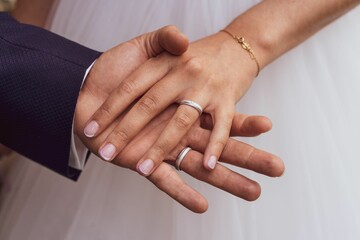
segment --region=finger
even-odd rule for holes
[[[214,186],[232,194],[248,201],[253,201],[257,199],[260,195],[261,191],[260,185],[256,182],[228,169],[220,164],[217,164],[217,166],[214,170],[210,172],[203,168],[202,163],[203,155],[196,151],[190,151],[185,157],[181,164],[181,169],[193,177],[197,179],[208,183]]]
[[[230,133],[231,136],[239,136],[250,137],[257,136],[263,133],[270,131],[272,127],[272,124],[270,119],[264,116],[249,116],[245,114],[238,113],[236,112],[233,119],[231,128]],[[203,114],[201,117],[201,127],[211,130],[213,129],[213,121],[211,115],[207,114]]]
[[[84,130],[85,137],[95,137],[102,133],[129,105],[145,92],[167,73],[168,69],[166,64],[158,64],[156,60],[150,61],[148,61],[134,72],[115,89],[89,120]]]
[[[150,175],[152,172],[178,144],[197,120],[199,118],[199,114],[196,109],[186,105],[180,105],[172,118],[151,148],[147,151],[139,162],[137,168],[138,172],[143,175],[146,176]]]
[[[262,150],[256,148],[252,146],[238,141],[233,139],[230,139],[225,147],[222,157],[222,161],[230,164],[235,165],[258,172],[271,177],[277,177],[281,176],[284,172],[285,168],[283,161],[278,157],[272,154]]]
[[[176,55],[180,55],[186,51],[189,45],[189,41],[187,37],[175,26],[169,25],[171,26],[166,26],[156,31],[145,34],[138,37],[133,40],[138,44],[138,46],[144,48],[144,52],[146,52],[148,57],[154,57],[165,50],[170,53]]]
[[[214,120],[215,124],[209,141],[208,146],[205,151],[203,164],[204,164],[205,169],[210,170],[214,169],[219,158],[226,144],[229,137],[231,127],[233,119],[234,112],[232,108],[225,108],[229,105],[224,104],[224,108],[215,113]]]
[[[220,158],[220,161],[236,166],[254,171],[258,173],[273,177],[277,177],[282,175],[285,169],[283,161],[278,157],[272,154],[262,150],[257,149],[252,146],[236,140],[229,138],[227,142]],[[208,140],[212,133],[208,130],[202,129],[197,127],[193,127],[188,133],[186,137],[187,143],[190,146],[195,150],[200,152],[204,152],[208,144]]]
[[[168,70],[167,64],[161,64],[157,65],[155,60],[149,61],[138,70],[120,84],[118,88],[111,94],[109,98],[91,118],[84,129],[84,135],[88,137],[94,137],[101,133],[108,125],[136,99],[152,86],[155,82],[163,77]],[[147,59],[156,56],[165,50],[173,54],[178,55],[182,54],[187,50],[189,43],[187,38],[174,26],[168,26],[156,31],[142,35],[130,41],[132,43],[136,45],[138,49],[144,49],[140,52],[144,53],[144,58]]]
[[[239,136],[250,137],[257,136],[263,133],[270,131],[272,127],[272,123],[270,119],[264,116],[247,116],[242,122],[237,119],[242,119],[242,114],[238,113],[236,113],[234,117],[231,134],[233,135],[231,136]]]
[[[182,86],[176,86],[173,80],[173,74],[170,72],[169,74],[156,84],[142,97],[141,97],[107,137],[99,150],[99,152],[103,159],[108,161],[113,159],[117,154],[121,152],[124,147],[157,115],[174,102],[178,94],[182,90]],[[173,91],[168,90],[171,85],[171,89],[177,89]]]
[[[161,190],[167,194],[185,207],[194,212],[198,213],[202,213],[206,211],[208,207],[208,204],[205,198],[199,193],[184,182],[173,168],[169,165],[163,162],[153,173],[153,174],[147,178],[153,183]]]

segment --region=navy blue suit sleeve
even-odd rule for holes
[[[43,29],[19,23],[5,13],[0,13],[0,142],[17,152],[67,177],[74,179],[78,178],[80,172],[68,166],[71,140],[72,123],[77,99],[84,75],[87,69],[95,59],[101,54]]]

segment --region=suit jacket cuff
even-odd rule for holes
[[[72,129],[71,144],[69,160],[69,166],[80,171],[84,169],[87,158],[89,155],[89,150],[75,134],[74,131],[74,120],[73,122]],[[81,85],[82,88],[88,74],[92,68],[96,61],[94,61],[88,69],[87,69]]]

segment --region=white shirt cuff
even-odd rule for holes
[[[68,165],[73,168],[80,170],[83,170],[85,165],[87,153],[89,151],[79,138],[74,134],[74,119],[73,121],[72,128],[71,143],[69,159]],[[82,84],[80,89],[81,89],[83,85],[88,74],[96,61],[96,59],[89,67],[86,71],[83,80]]]

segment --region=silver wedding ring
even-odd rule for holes
[[[176,169],[180,171],[181,171],[181,164],[187,153],[192,150],[190,147],[187,147],[183,149],[179,154],[176,160],[175,165]]]
[[[200,105],[193,101],[189,100],[183,100],[178,104],[182,105],[186,105],[191,107],[198,111],[199,115],[201,115],[203,111],[203,109]]]

